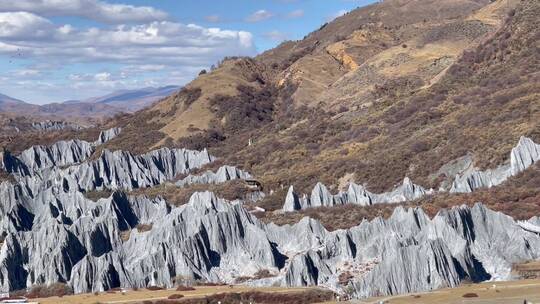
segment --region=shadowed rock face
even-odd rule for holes
[[[370,222],[365,221],[350,229],[328,232],[316,221],[306,218],[294,226],[264,225],[240,205],[216,198],[211,192],[195,193],[187,205],[174,209],[161,199],[152,200],[142,197],[128,197],[120,193],[94,203],[78,192],[56,193],[49,191],[20,203],[25,212],[17,212],[13,207],[2,219],[2,227],[9,232],[0,250],[0,284],[4,290],[23,288],[33,284],[67,281],[78,292],[101,290],[121,286],[125,287],[155,285],[172,286],[174,277],[178,275],[211,281],[233,283],[239,276],[252,276],[260,269],[269,270],[275,277],[250,281],[254,285],[277,284],[283,286],[324,285],[339,291],[345,289],[337,282],[340,274],[350,272],[354,277],[347,288],[359,297],[428,290],[445,286],[455,286],[463,280],[509,279],[511,264],[540,257],[540,235],[529,230],[536,225],[534,221],[527,222],[527,230],[507,216],[487,209],[479,204],[472,208],[464,207],[443,211],[431,220],[419,209],[397,208],[388,221],[378,218]],[[150,231],[137,231],[137,224],[153,225]],[[29,227],[22,229],[19,223],[30,221]],[[122,231],[130,233],[128,239],[120,237]]]

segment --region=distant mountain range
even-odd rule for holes
[[[19,115],[42,116],[46,116],[50,118],[71,119],[77,118],[92,119],[97,119],[110,116],[124,112],[134,112],[144,108],[159,100],[164,98],[179,90],[179,86],[166,86],[157,88],[149,87],[132,90],[120,90],[103,96],[91,98],[83,100],[72,100],[59,103],[54,103],[43,105],[34,105],[0,93],[0,112]]]
[[[102,96],[79,101],[67,101],[62,104],[68,105],[85,103],[88,104],[101,104],[116,107],[128,112],[134,112],[150,105],[155,102],[168,96],[180,89],[178,86],[165,86],[156,88],[152,87],[148,87],[140,89],[130,90],[121,90]]]

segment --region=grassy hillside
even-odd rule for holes
[[[226,60],[214,71],[200,76],[179,93],[149,109],[121,121],[127,132],[109,143],[109,147],[142,151],[164,145],[209,149],[222,160],[213,166],[224,163],[236,165],[251,172],[261,180],[266,189],[277,190],[262,204],[268,209],[278,208],[282,202],[286,187],[292,184],[301,191],[309,191],[317,181],[322,181],[335,191],[349,181],[366,184],[370,191],[389,190],[407,176],[426,187],[436,187],[453,177],[438,170],[444,165],[468,154],[472,155],[476,166],[482,168],[493,167],[507,160],[511,148],[523,134],[540,143],[538,20],[539,3],[528,0],[468,1],[390,0],[351,12],[296,42],[288,42],[255,58],[233,58]]]

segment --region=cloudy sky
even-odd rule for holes
[[[284,40],[297,40],[317,28],[322,24],[349,10],[375,1],[371,0],[131,0],[0,0],[0,93],[29,102],[40,104],[92,97],[106,94],[116,90],[151,86],[182,85],[193,79],[201,69],[207,68],[226,55],[254,55],[275,46]]]

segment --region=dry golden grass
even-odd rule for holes
[[[374,298],[361,301],[360,303],[370,303],[377,304],[381,301],[386,301],[382,303],[401,304],[407,304],[411,303],[420,304],[464,304],[468,303],[487,304],[523,304],[525,299],[537,304],[540,299],[540,280],[518,280],[520,281],[498,282],[489,282],[478,284],[468,284],[453,288],[442,289],[424,293],[418,293],[388,297]],[[463,296],[467,294],[472,294],[478,296],[469,298]]]
[[[60,297],[40,298],[32,300],[44,304],[84,304],[107,303],[140,303],[144,301],[152,301],[163,300],[174,294],[181,294],[185,297],[181,299],[193,299],[220,293],[239,292],[246,292],[254,290],[263,292],[280,293],[289,293],[302,292],[310,289],[308,288],[279,288],[275,287],[261,288],[255,288],[244,286],[233,286],[232,288],[228,286],[201,286],[192,291],[178,291],[175,289],[169,289],[152,291],[145,289],[140,289],[136,291],[131,290],[123,294],[119,291],[112,293],[98,293],[98,295],[92,294],[82,294]]]
[[[196,88],[201,89],[201,96],[194,102],[189,105],[178,105],[179,101],[176,96],[172,96],[162,102],[157,104],[151,109],[167,115],[160,121],[166,125],[159,130],[174,140],[184,137],[193,133],[190,129],[196,129],[205,130],[209,128],[210,124],[215,117],[210,106],[209,101],[216,96],[222,95],[227,96],[235,96],[238,92],[236,88],[240,85],[253,85],[250,77],[253,72],[262,73],[261,68],[251,61],[242,59],[234,59],[223,62],[217,69],[210,73],[202,75],[189,84],[186,88]],[[157,145],[163,144],[165,140],[161,140]]]
[[[502,21],[501,15],[504,15],[506,11],[510,8],[514,8],[520,0],[497,0],[486,6],[480,9],[467,18],[467,20],[478,20],[484,23],[489,24],[495,26],[499,26]]]

